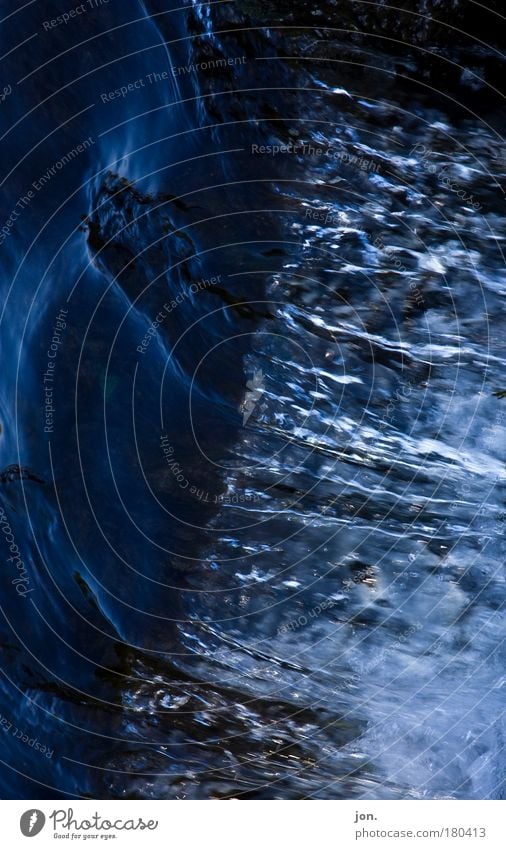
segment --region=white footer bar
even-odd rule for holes
[[[495,849],[505,846],[504,829],[505,803],[498,801],[376,801],[370,802],[342,801],[229,801],[81,801],[0,801],[3,846],[30,846],[36,847],[73,845],[126,847],[135,845],[141,849],[177,846],[181,849],[283,849],[344,849],[367,847],[377,849],[406,849],[451,847]]]

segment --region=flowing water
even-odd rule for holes
[[[2,548],[0,724],[2,728],[0,795],[5,798],[504,798],[504,650],[505,404],[506,330],[504,261],[504,155],[497,86],[502,62],[488,30],[465,39],[455,3],[453,29],[404,13],[396,30],[386,9],[337,13],[337,4],[110,1],[53,26],[62,5],[38,0],[37,4],[6,3],[2,31],[2,328],[0,538]]]

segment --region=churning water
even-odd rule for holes
[[[94,3],[60,23],[62,5],[39,0],[27,6],[6,2],[2,26],[1,179],[2,330],[0,535],[1,557],[1,795],[5,798],[504,798],[504,646],[505,411],[506,363],[504,160],[497,84],[501,60],[490,29],[465,36],[458,4],[447,4],[456,17],[434,29],[432,3],[401,13],[361,3],[162,2]]]

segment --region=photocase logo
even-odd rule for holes
[[[243,425],[246,424],[262,395],[265,390],[264,377],[262,370],[255,370],[252,378],[246,383],[247,391],[245,397],[241,405],[240,410],[243,414]]]
[[[37,809],[32,809],[24,812],[20,819],[20,830],[25,837],[33,837],[40,833],[44,826],[46,818],[43,812]]]

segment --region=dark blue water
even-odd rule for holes
[[[0,539],[1,585],[0,794],[3,798],[504,798],[504,644],[505,413],[506,315],[503,117],[498,89],[503,71],[495,9],[475,17],[469,5],[407,4],[405,14],[369,4],[222,2],[88,2],[79,8],[40,0],[24,5],[3,0],[0,31],[1,221]]]

